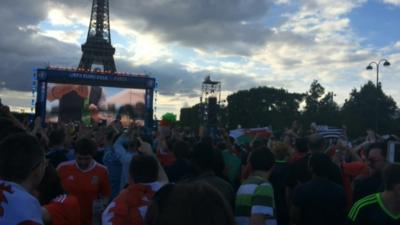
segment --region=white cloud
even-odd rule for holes
[[[138,65],[147,65],[155,62],[161,59],[165,59],[171,57],[170,51],[168,45],[168,44],[161,42],[154,34],[148,33],[143,34],[131,28],[125,21],[119,20],[113,20],[112,23],[112,29],[124,37],[127,44],[125,45],[118,45],[122,48],[117,49],[122,51],[116,51],[117,56],[128,60],[132,63]]]
[[[328,0],[300,0],[302,4],[301,12],[307,14],[319,13],[322,16],[326,18],[336,18],[336,17],[344,15],[350,12],[355,8],[360,6],[368,0],[338,0],[334,1]]]
[[[49,8],[47,15],[47,20],[51,25],[56,26],[72,26],[81,25],[88,26],[89,22],[90,14],[90,10],[87,8],[69,8],[62,4],[51,4],[50,3]]]
[[[84,32],[80,30],[67,31],[61,30],[44,30],[39,33],[44,36],[53,38],[61,42],[62,42],[79,45],[81,44],[80,41],[81,36],[85,33]]]
[[[277,5],[282,4],[289,4],[290,2],[290,0],[276,0],[275,3],[275,4],[279,4]]]
[[[4,88],[0,88],[0,97],[2,101],[3,104],[12,106],[29,107],[31,106],[31,102],[33,98],[31,92],[23,91],[19,91],[11,90]]]
[[[362,38],[353,33],[348,13],[363,4],[367,0],[274,0],[248,0],[222,1],[170,0],[164,1],[116,0],[111,2],[111,27],[118,35],[112,38],[116,51],[116,62],[120,71],[139,72],[149,72],[157,78],[160,83],[160,94],[158,104],[158,117],[167,112],[179,112],[179,107],[197,104],[202,80],[206,74],[211,73],[213,79],[222,81],[223,93],[264,85],[286,88],[290,91],[303,92],[307,90],[312,80],[319,79],[328,91],[334,91],[337,95],[336,100],[342,102],[354,86],[358,88],[367,80],[374,80],[374,72],[364,70],[367,63],[384,55],[393,65],[382,72],[382,81],[386,90],[395,96],[396,100],[400,99],[400,92],[396,86],[398,79],[400,59],[399,54],[400,42],[385,47],[389,50],[364,47]],[[5,71],[7,86],[21,88],[21,80],[29,79],[31,69],[43,62],[55,62],[66,65],[77,65],[80,56],[79,39],[86,34],[89,21],[91,1],[71,0],[54,0],[50,1],[40,0],[38,6],[33,5],[32,16],[17,24],[21,29],[18,33],[9,28],[6,35],[1,36],[0,43],[6,59],[0,68]],[[272,28],[265,26],[271,4],[277,4],[299,7],[296,11],[286,15],[279,24]],[[13,21],[22,20],[18,13],[9,14],[5,11],[0,9],[2,21]],[[37,27],[42,22],[46,22],[51,28]],[[19,81],[13,81],[15,74],[21,74]],[[9,23],[2,22],[2,26],[13,27]],[[6,0],[11,5],[16,1]],[[215,7],[206,7],[213,2]],[[398,4],[394,0],[387,3]],[[18,12],[26,12],[21,7]],[[191,54],[182,54],[180,50]],[[22,66],[12,62],[21,62]]]
[[[384,3],[390,4],[398,6],[400,6],[400,0],[383,0]]]
[[[48,16],[49,22],[53,25],[64,25],[66,26],[74,24],[74,21],[70,18],[67,17],[62,10],[58,9],[51,9],[48,14]]]
[[[366,62],[375,56],[374,49],[367,48],[362,45],[362,39],[353,33],[347,13],[351,12],[355,8],[361,6],[365,1],[333,1],[316,0],[306,1],[304,0],[299,10],[291,15],[286,15],[288,20],[275,30],[275,39],[270,40],[263,48],[251,57],[250,61],[254,62],[254,65],[262,64],[270,66],[270,71],[265,78],[268,83],[276,87],[282,87],[286,88],[290,91],[303,92],[307,90],[312,80],[317,79],[327,88],[327,91],[334,91],[337,95],[336,100],[342,103],[352,88],[360,85],[374,76],[364,70]],[[292,38],[285,33],[297,35],[300,38]]]
[[[165,113],[170,112],[174,113],[177,115],[177,119],[179,119],[180,111],[181,108],[185,107],[192,106],[200,102],[199,97],[189,97],[178,95],[171,96],[159,95],[157,99],[157,102],[155,102],[156,110],[156,117],[160,119]]]

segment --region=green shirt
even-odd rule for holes
[[[222,153],[223,158],[226,169],[227,169],[228,177],[229,180],[232,185],[235,185],[238,179],[241,169],[241,160],[229,150],[224,150]]]
[[[263,214],[266,218],[266,224],[272,224],[276,223],[275,212],[274,193],[273,188],[269,181],[262,178],[258,176],[251,176],[246,180],[244,181],[237,191],[235,209],[235,214],[236,224],[241,225],[250,224],[250,219],[251,215],[258,214]]]
[[[374,193],[376,194],[369,195],[361,199],[354,204],[348,216],[349,225],[400,225],[400,214],[396,215],[392,214],[384,205],[381,197],[381,193]]]

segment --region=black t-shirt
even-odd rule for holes
[[[59,120],[65,122],[69,122],[80,121],[82,120],[82,116],[85,98],[81,97],[76,91],[72,91],[60,97],[59,106]],[[98,105],[102,95],[102,91],[101,87],[96,86],[92,86],[90,90],[89,100],[89,104],[93,104]]]
[[[304,157],[294,162],[290,165],[289,170],[288,176],[286,181],[286,185],[292,189],[296,187],[297,185],[302,184],[311,180],[312,175],[311,172],[308,167],[309,157],[310,159],[311,154],[309,154]],[[343,183],[340,170],[340,169],[337,165],[332,162],[330,162],[329,166],[329,170],[328,179],[335,183],[341,185],[342,187]]]
[[[81,121],[82,114],[84,102],[84,98],[80,96],[77,92],[73,91],[64,95],[60,98],[59,105],[59,120],[63,122],[66,122]]]
[[[194,169],[188,160],[182,159],[177,159],[173,164],[164,168],[170,182],[174,183],[187,179],[194,177],[195,171],[194,173]]]
[[[50,149],[48,153],[46,154],[46,158],[48,159],[50,164],[55,168],[57,168],[59,164],[63,162],[68,161],[68,156],[67,158],[68,150],[64,149]]]
[[[376,194],[369,195],[356,202],[353,206],[348,216],[348,225],[400,225],[400,215],[394,215],[388,211],[385,207],[382,202],[381,195],[380,193],[374,193]]]
[[[284,161],[277,161],[271,173],[269,180],[273,186],[275,203],[276,209],[276,213],[277,221],[279,225],[284,225],[289,224],[289,212],[287,204],[286,197],[285,182],[289,172],[289,166],[288,162]]]
[[[346,197],[344,189],[340,186],[324,178],[317,178],[299,186],[295,189],[292,195],[292,199],[293,205],[297,207],[300,211],[300,219],[298,225],[342,225],[345,223],[346,215],[345,211],[346,207]]]
[[[371,176],[361,179],[356,180],[354,184],[353,198],[353,202],[355,202],[361,199],[366,196],[373,194],[373,193],[382,192],[384,188],[383,181],[381,174],[382,173],[376,173],[375,175]]]
[[[234,203],[235,195],[232,185],[223,179],[210,173],[205,173],[194,179],[195,180],[199,181],[203,181],[209,184],[215,188],[219,191],[227,202],[232,208],[234,207]]]

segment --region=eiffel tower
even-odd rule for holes
[[[116,72],[116,68],[113,56],[115,52],[115,48],[111,44],[110,26],[109,15],[109,0],[93,0],[91,16],[87,37],[86,43],[81,46],[82,52],[83,52],[78,69],[86,69],[90,70],[93,64],[98,64],[103,65],[103,70],[105,71]]]

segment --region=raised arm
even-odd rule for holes
[[[126,148],[123,146],[125,145],[129,142],[129,138],[127,134],[123,133],[118,137],[113,146],[117,157],[122,163],[123,158],[124,159],[127,152]]]
[[[144,154],[147,155],[154,157],[157,161],[159,169],[158,174],[158,181],[162,183],[168,183],[169,181],[168,177],[163,167],[157,158],[155,154],[152,149],[151,145],[149,143],[145,142],[140,138],[137,139],[140,141],[141,145],[138,150]]]

